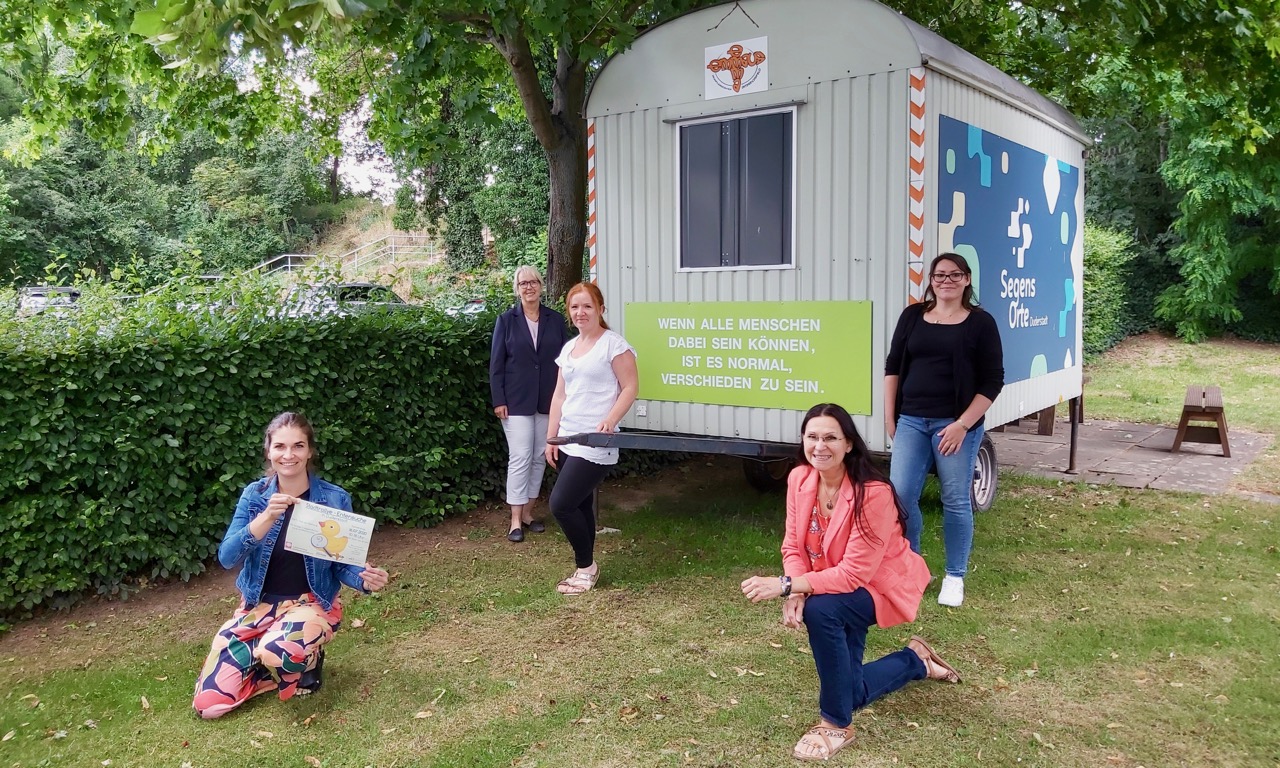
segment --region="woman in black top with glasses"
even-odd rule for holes
[[[919,498],[930,467],[936,465],[942,491],[945,574],[938,598],[939,604],[955,607],[963,603],[964,583],[973,539],[973,518],[970,493],[978,448],[984,434],[984,415],[1004,385],[1002,342],[994,319],[975,304],[970,266],[963,256],[946,252],[933,260],[923,302],[906,308],[899,319],[885,364],[885,393],[886,431],[892,441],[891,480],[907,512],[906,537],[915,551],[920,551],[922,520]]]

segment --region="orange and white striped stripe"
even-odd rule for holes
[[[595,149],[595,119],[587,119],[587,173],[588,195],[588,215],[587,219],[588,231],[587,243],[589,256],[589,281],[597,284],[598,273],[597,268],[597,203]]]
[[[925,287],[924,282],[925,262],[924,253],[925,199],[925,143],[926,121],[925,98],[925,68],[915,68],[909,71],[910,86],[909,105],[910,160],[909,165],[909,206],[908,303],[913,304],[922,301]]]

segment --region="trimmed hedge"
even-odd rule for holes
[[[452,512],[470,509],[505,476],[505,442],[488,405],[487,366],[491,319],[456,320],[429,309],[335,319],[270,319],[244,311],[225,317],[206,308],[167,309],[155,303],[126,311],[94,308],[91,302],[72,318],[0,319],[0,622],[25,616],[38,607],[63,607],[88,592],[117,594],[138,578],[186,578],[200,572],[216,550],[243,485],[262,473],[262,431],[270,418],[284,409],[305,412],[317,429],[318,473],[353,492],[356,510],[383,521],[426,526]]]
[[[1089,360],[1114,346],[1134,331],[1128,285],[1133,254],[1133,240],[1129,235],[1086,222],[1084,243],[1083,348],[1085,359]]]

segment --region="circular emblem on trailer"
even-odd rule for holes
[[[736,93],[751,86],[761,74],[760,66],[766,59],[766,53],[759,51],[751,50],[736,42],[728,47],[724,56],[710,60],[705,67],[712,73],[712,80],[722,89]]]

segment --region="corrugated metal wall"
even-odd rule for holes
[[[931,69],[926,87],[927,123],[930,136],[926,172],[927,186],[926,209],[930,217],[926,227],[925,257],[926,263],[938,253],[937,191],[940,187],[941,158],[937,156],[938,117],[947,115],[1068,163],[1084,172],[1083,148],[1079,141],[1037,117],[958,80]],[[1081,352],[1082,312],[1076,311],[1076,346],[1074,367],[1020,382],[1007,384],[988,414],[988,424],[1000,424],[1022,417],[1080,394],[1082,370],[1080,359]],[[1072,261],[1076,275],[1083,275],[1083,183],[1075,200],[1079,224]],[[984,289],[986,307],[1001,320],[1001,307],[992,288]],[[1077,307],[1081,306],[1083,284],[1076,280]]]
[[[908,71],[897,71],[812,84],[778,93],[779,103],[803,100],[795,109],[796,163],[794,269],[678,272],[676,143],[680,107],[646,110],[595,118],[598,272],[611,324],[625,335],[624,308],[628,302],[695,301],[873,300],[872,381],[874,416],[855,418],[874,450],[884,448],[882,364],[888,339],[906,296]],[[801,413],[781,410],[645,401],[642,394],[624,425],[628,427],[703,435],[791,442],[798,439]]]

